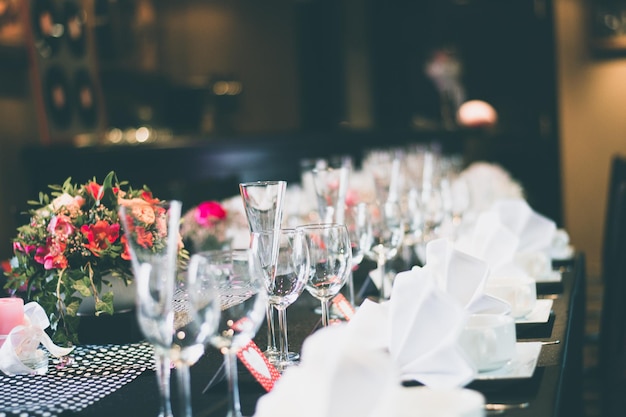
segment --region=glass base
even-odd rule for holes
[[[269,349],[264,352],[263,351],[264,356],[268,359],[268,361],[274,365],[278,365],[278,351]],[[287,358],[289,362],[295,362],[299,361],[300,357],[300,354],[296,352],[291,352],[291,351],[287,353]]]
[[[42,375],[46,374],[48,370],[49,361],[49,357],[48,353],[40,349],[39,349],[31,356],[27,358],[20,358],[21,362],[26,366],[32,369],[35,374]]]

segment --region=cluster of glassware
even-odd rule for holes
[[[223,355],[230,397],[228,417],[241,417],[237,375],[237,352],[250,342],[265,319],[268,323],[268,347],[265,354],[280,372],[299,361],[298,353],[289,352],[286,310],[305,289],[321,302],[323,326],[329,324],[329,302],[345,284],[352,266],[351,241],[345,224],[306,224],[290,229],[281,228],[286,181],[259,181],[239,184],[251,235],[250,248],[206,251],[192,254],[188,261],[181,258],[179,229],[182,205],[178,200],[153,204],[145,201],[131,203],[120,208],[120,216],[131,257],[131,262],[137,285],[137,316],[139,325],[147,341],[154,345],[160,400],[160,417],[172,416],[169,384],[172,364],[176,366],[180,401],[177,416],[192,416],[189,368],[201,358],[207,345],[214,345]],[[278,313],[279,332],[274,335],[274,312]]]
[[[265,319],[268,328],[266,357],[280,372],[299,362],[299,353],[289,351],[286,310],[305,291],[320,301],[322,325],[330,324],[330,301],[347,286],[349,303],[356,308],[353,272],[365,257],[377,263],[381,301],[390,297],[393,275],[385,273],[387,262],[398,256],[403,246],[413,249],[418,258],[425,243],[437,236],[446,220],[457,225],[469,199],[460,187],[450,163],[446,170],[437,154],[423,149],[408,151],[394,150],[370,151],[362,162],[362,171],[368,175],[372,191],[370,198],[351,197],[350,175],[354,172],[351,158],[341,158],[337,165],[319,159],[311,170],[303,173],[303,186],[309,184],[316,199],[319,217],[316,223],[306,222],[286,228],[283,221],[286,181],[261,181],[241,183],[239,187],[250,232],[250,247],[243,249],[215,250],[195,253],[188,259],[181,259],[179,230],[182,205],[179,201],[152,203],[144,201],[122,206],[119,213],[128,245],[137,286],[137,314],[139,325],[146,339],[154,345],[161,405],[160,416],[172,416],[169,382],[172,364],[176,365],[180,400],[179,416],[192,416],[189,368],[204,354],[206,346],[213,345],[223,354],[230,395],[228,417],[240,417],[237,371],[237,352],[252,340]],[[274,332],[276,315],[279,332]]]

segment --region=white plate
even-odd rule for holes
[[[517,379],[531,378],[536,367],[539,355],[541,351],[542,342],[518,342],[516,345],[516,353],[514,358],[502,367],[495,370],[477,373],[475,380]]]
[[[515,320],[516,323],[546,323],[549,318],[553,303],[553,299],[537,299],[533,310],[525,316]]]
[[[543,283],[556,283],[561,282],[562,278],[562,276],[561,271],[557,270],[553,270],[541,277],[536,277],[535,279],[536,283],[540,284]]]

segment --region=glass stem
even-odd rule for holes
[[[179,400],[179,405],[178,409],[179,413],[179,416],[186,417],[192,417],[191,391],[190,382],[190,375],[189,366],[184,363],[180,363],[177,367],[176,373],[177,377]]]
[[[159,417],[173,417],[170,399],[170,385],[171,365],[171,361],[167,352],[158,347],[155,347],[155,357],[156,373],[160,397],[160,410]]]
[[[325,327],[329,325],[330,320],[329,301],[328,299],[325,299],[321,301],[321,310],[322,326]]]
[[[228,384],[229,397],[228,412],[227,417],[242,417],[238,385],[237,357],[235,349],[228,349],[224,354],[226,373]]]
[[[277,352],[277,347],[275,331],[274,312],[274,306],[268,303],[266,307],[267,329],[267,346],[266,353],[271,354]]]
[[[286,307],[278,309],[278,320],[280,336],[280,346],[279,365],[283,363],[288,361],[288,343],[287,328],[286,311]]]
[[[379,255],[377,261],[377,268],[379,272],[381,279],[381,286],[380,290],[381,300],[387,300],[390,298],[390,294],[388,294],[388,288],[386,284],[386,269],[385,271],[386,263],[386,259],[384,255]]]
[[[354,278],[353,274],[354,270],[358,267],[358,263],[351,268],[348,278],[348,285],[349,299],[350,305],[354,308],[356,308],[355,297],[354,282]]]

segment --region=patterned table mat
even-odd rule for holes
[[[28,375],[6,376],[0,372],[0,417],[10,416],[29,417],[54,417],[66,410],[77,412],[87,407],[130,382],[146,370],[155,370],[153,348],[148,342],[123,345],[78,345],[69,356],[72,360],[64,364],[52,356],[49,361],[48,372],[43,375]]]

